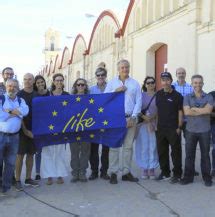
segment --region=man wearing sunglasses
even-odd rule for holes
[[[91,87],[90,89],[90,93],[93,94],[102,94],[104,91],[106,87],[107,70],[103,67],[98,67],[95,73],[97,82],[97,84],[96,85]],[[92,172],[89,178],[89,180],[94,180],[98,178],[99,158],[99,144],[93,143],[92,142],[91,146],[90,163]],[[108,159],[109,151],[109,147],[102,145],[101,164],[100,173],[100,177],[105,180],[111,179],[110,178],[107,173],[108,168],[109,164]]]
[[[108,83],[105,92],[125,92],[125,116],[127,123],[127,133],[125,136],[124,141],[122,145],[122,181],[138,182],[138,178],[134,177],[131,172],[131,166],[133,150],[133,143],[136,130],[137,116],[141,111],[142,101],[141,89],[139,84],[136,80],[132,79],[129,75],[130,71],[130,65],[128,61],[122,58],[117,64],[119,75],[117,76]],[[117,177],[117,173],[119,170],[119,153],[120,148],[110,148],[109,155],[109,171],[111,175],[110,180],[110,184],[118,184]]]

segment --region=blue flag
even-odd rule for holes
[[[105,94],[72,95],[70,95],[39,97],[33,98],[33,131],[35,143],[37,147],[41,147],[51,145],[75,142],[92,142],[105,145],[111,147],[121,147],[126,131],[126,123],[124,105],[124,93],[107,93]]]

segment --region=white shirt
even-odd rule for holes
[[[15,133],[19,131],[20,130],[23,116],[25,116],[28,114],[29,110],[29,109],[24,100],[24,99],[21,98],[21,103],[19,104],[17,96],[13,101],[11,98],[9,98],[7,94],[4,94],[5,98],[5,101],[3,106],[2,107],[2,102],[0,99],[0,132],[9,133]],[[22,114],[18,116],[14,116],[4,111],[6,109],[11,110],[17,109]]]
[[[111,92],[115,92],[116,89],[122,86],[124,86],[128,89],[125,92],[125,113],[126,115],[130,115],[133,117],[137,117],[137,115],[141,112],[142,100],[141,89],[139,83],[135,80],[131,78],[130,77],[125,80],[124,85],[123,83],[119,78],[119,76],[116,77],[107,83],[107,86],[104,92],[106,93]]]

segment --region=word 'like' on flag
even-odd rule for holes
[[[41,147],[45,146],[76,142],[91,142],[105,145],[111,147],[121,147],[126,131],[126,123],[124,107],[124,93],[106,93],[104,94],[69,95],[56,96],[38,97],[33,99],[33,127],[34,140],[37,147]]]

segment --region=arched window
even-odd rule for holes
[[[49,50],[54,51],[54,43],[51,43],[51,49]]]
[[[55,37],[53,35],[50,39],[51,44],[50,45],[50,50],[53,51],[55,50],[55,44],[54,46]]]

